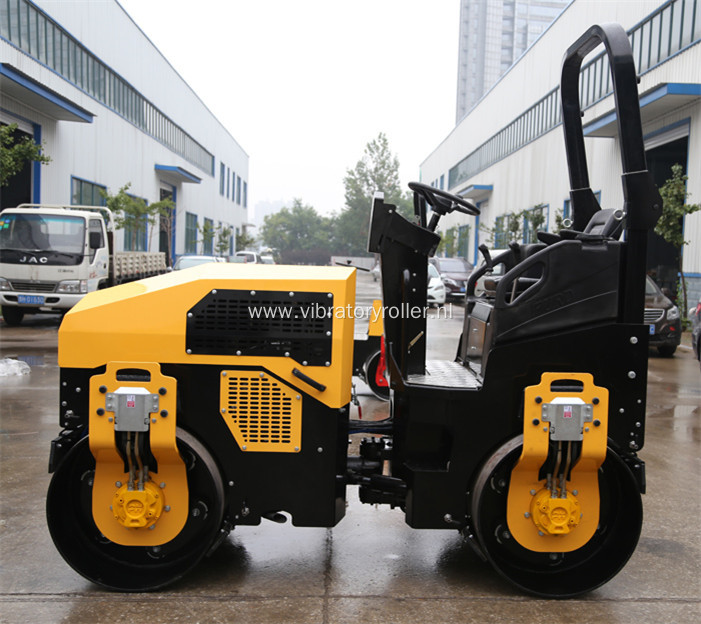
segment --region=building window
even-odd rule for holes
[[[502,215],[495,218],[494,235],[494,249],[506,249],[508,244],[507,215]]]
[[[190,253],[194,254],[197,253],[197,237],[198,233],[197,222],[197,215],[187,212],[186,213],[185,245],[185,253]]]
[[[240,177],[237,177],[236,196],[236,201],[240,206],[241,202],[241,189],[242,191],[241,185],[242,181]]]
[[[215,164],[213,155],[121,78],[112,70],[32,3],[27,0],[13,0],[0,3],[0,35],[13,44],[119,114],[138,128],[162,142],[169,148],[208,174],[214,176]]]
[[[467,258],[468,256],[469,247],[470,225],[462,225],[458,227],[457,250],[457,255],[460,257]]]
[[[148,251],[148,217],[145,215],[139,219],[135,220],[124,227],[124,249],[127,251]],[[143,198],[139,198],[133,195],[129,195],[129,197],[141,201],[145,207],[147,203]]]
[[[230,170],[227,166],[226,181],[226,194],[227,200],[230,196],[231,179],[230,176]]]
[[[75,177],[71,177],[71,205],[78,205],[101,206],[106,206],[106,201],[102,194],[108,190],[106,186],[93,183]]]
[[[701,0],[671,0],[662,4],[659,8],[628,32],[638,73],[643,74],[684,48],[701,40]],[[557,126],[561,120],[560,88],[555,88],[531,108],[498,132],[449,170],[448,189],[453,188]],[[608,55],[603,51],[581,68],[580,83],[580,95],[581,109],[585,110],[612,92]],[[519,24],[518,29],[526,27]]]
[[[211,255],[213,254],[213,243],[215,232],[213,223],[213,219],[205,218],[204,220],[203,233],[203,253]]]
[[[247,209],[247,183],[245,180],[243,183],[243,207]]]
[[[525,211],[524,212],[524,219],[523,230],[524,228],[523,243],[528,244],[537,242],[537,231],[541,229],[546,222],[546,205],[542,204]]]
[[[127,251],[146,251],[148,243],[148,227],[147,218],[143,217],[141,221],[124,228],[124,249]]]
[[[567,219],[571,221],[573,220],[573,217],[571,203],[571,199],[564,199],[562,214],[562,218],[563,220]],[[600,207],[601,205],[601,190],[594,192],[594,195]]]
[[[232,183],[232,189],[231,198],[232,202],[235,202],[235,191],[236,175],[235,171],[232,171],[231,179]]]
[[[225,194],[225,190],[226,182],[225,178],[226,172],[226,167],[224,163],[220,163],[220,184],[219,191],[222,196]]]

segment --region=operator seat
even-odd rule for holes
[[[562,230],[558,233],[554,233],[539,231],[537,233],[538,240],[547,245],[553,244],[562,240],[583,240],[592,241],[608,239],[612,239],[617,240],[620,236],[623,229],[625,214],[622,209],[600,209],[591,217],[583,232],[579,232],[572,230]]]

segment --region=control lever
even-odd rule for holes
[[[521,251],[521,246],[518,242],[514,241],[513,241],[509,243],[509,247],[512,251],[515,257],[516,262],[519,262],[521,259],[520,255]]]
[[[493,262],[488,248],[485,244],[481,244],[478,248],[482,255],[486,266],[486,272],[491,274],[493,270]]]

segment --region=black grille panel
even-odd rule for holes
[[[327,293],[226,290],[217,290],[211,292],[188,312],[186,338],[186,350],[194,354],[292,357],[296,362],[313,366],[324,366],[331,361],[333,307],[333,298]]]
[[[55,292],[57,285],[55,282],[28,282],[12,281],[11,284],[13,290],[21,292],[35,292],[50,293]]]
[[[654,323],[660,320],[664,314],[664,310],[658,309],[646,308],[644,312],[644,323]]]

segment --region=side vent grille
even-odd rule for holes
[[[326,293],[225,290],[217,290],[211,292],[188,312],[186,332],[186,349],[193,354],[291,357],[300,363],[312,366],[324,366],[331,361],[333,310],[333,298]]]
[[[301,397],[295,390],[264,373],[245,371],[222,371],[220,401],[220,412],[242,451],[274,452],[299,452],[301,445]]]

